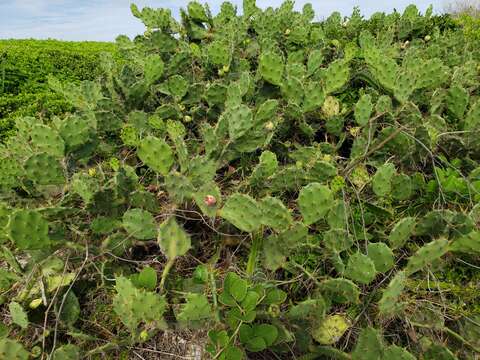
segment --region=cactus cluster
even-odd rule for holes
[[[131,356],[138,344],[160,339],[158,331],[209,330],[204,349],[214,359],[236,360],[258,356],[313,358],[374,359],[453,358],[475,358],[478,345],[467,336],[478,331],[471,319],[478,306],[478,273],[474,264],[480,252],[480,147],[479,54],[460,29],[454,30],[429,13],[423,15],[409,5],[403,13],[376,14],[365,20],[357,9],[345,20],[337,12],[320,23],[308,4],[300,12],[290,0],[277,8],[260,9],[254,0],[244,0],[242,12],[224,2],[216,15],[200,2],[190,2],[175,19],[169,9],[132,8],[132,13],[146,25],[146,32],[132,40],[125,36],[117,38],[118,58],[102,56],[102,73],[98,80],[71,84],[50,78],[49,85],[76,109],[73,113],[50,119],[18,118],[15,135],[0,146],[0,287],[9,337],[0,341],[0,358],[81,358],[116,351],[105,356]],[[434,327],[415,320],[426,302],[440,318]]]

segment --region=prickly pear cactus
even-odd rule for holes
[[[312,183],[301,189],[298,199],[298,205],[302,214],[305,224],[308,225],[312,224],[325,217],[325,216],[332,206],[334,201],[332,192],[327,186],[317,183]]]
[[[20,343],[6,338],[0,339],[0,358],[4,359],[21,360],[28,360],[29,354]]]
[[[137,154],[141,161],[152,169],[162,175],[167,175],[174,162],[173,153],[170,147],[164,140],[150,136],[141,141],[137,150]]]
[[[22,250],[36,250],[48,247],[50,243],[49,234],[49,227],[48,223],[38,212],[30,210],[17,210],[10,216],[10,220],[8,226],[8,233],[11,240],[12,240],[16,247]]]
[[[475,287],[480,280],[474,266],[480,251],[480,148],[479,53],[463,17],[454,21],[447,15],[421,14],[415,6],[408,6],[403,13],[375,14],[366,20],[358,8],[347,18],[337,13],[317,22],[311,4],[299,9],[289,0],[277,8],[261,9],[254,0],[243,0],[243,9],[227,2],[212,11],[205,2],[192,1],[174,17],[171,10],[131,7],[132,12],[145,26],[145,31],[134,38],[119,36],[113,54],[99,55],[94,80],[71,83],[50,77],[48,83],[56,97],[47,99],[40,117],[16,117],[11,137],[0,133],[0,294],[8,322],[0,327],[0,358],[73,359],[98,356],[132,358],[162,331],[197,335],[208,331],[203,357],[225,360],[237,360],[254,356],[280,358],[294,354],[300,358],[383,359],[474,358],[477,345],[473,320],[480,299]],[[8,93],[12,75],[24,61],[12,62],[7,48],[5,85]],[[27,338],[38,326],[41,320],[43,345]],[[70,106],[69,113],[57,116],[56,96]],[[438,321],[424,322],[425,303]],[[106,338],[110,344],[96,344]]]

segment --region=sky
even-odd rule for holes
[[[17,38],[55,39],[79,41],[81,40],[112,41],[121,33],[132,37],[144,31],[143,24],[131,15],[129,7],[132,0],[0,0],[0,39]],[[391,12],[395,7],[400,12],[409,4],[414,2],[423,13],[431,3],[436,12],[441,12],[446,0],[309,0],[296,0],[296,8],[301,9],[305,3],[312,3],[318,20],[328,17],[333,11],[338,11],[344,15],[350,15],[354,6],[359,6],[363,15],[368,16],[377,11]],[[144,6],[170,8],[174,14],[178,14],[179,8],[185,7],[190,0],[133,0],[140,8]],[[270,6],[277,7],[283,0],[257,0],[257,6],[264,8]],[[223,0],[207,0],[213,13],[217,12]],[[241,9],[242,0],[230,0]]]

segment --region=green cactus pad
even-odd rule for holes
[[[375,268],[377,272],[384,273],[391,269],[394,265],[394,256],[393,252],[386,244],[382,243],[369,243],[367,249],[368,257],[374,262]]]
[[[320,108],[323,104],[326,98],[325,92],[321,86],[317,82],[311,81],[305,87],[305,94],[303,104],[303,112],[309,112],[314,111]]]
[[[356,282],[363,284],[368,284],[372,282],[375,278],[377,273],[374,263],[369,257],[363,254],[359,253],[355,253],[349,258],[345,272],[345,276]]]
[[[394,345],[389,345],[385,350],[384,355],[384,359],[397,360],[416,360],[416,357],[414,356],[404,348]]]
[[[192,198],[195,190],[189,178],[177,172],[172,172],[165,177],[165,188],[166,188],[170,198],[177,204],[181,204],[188,200]]]
[[[240,105],[236,107],[228,110],[227,117],[228,115],[228,121],[229,135],[232,140],[236,140],[241,137],[254,125],[253,118],[253,114],[250,108],[245,105]]]
[[[28,316],[26,312],[20,304],[16,302],[11,302],[9,305],[9,309],[10,315],[12,319],[12,322],[19,326],[23,329],[27,328],[29,324]]]
[[[367,94],[362,96],[356,104],[355,106],[354,115],[356,123],[360,126],[365,126],[369,123],[370,117],[373,111],[373,107],[371,95]]]
[[[156,224],[152,214],[147,211],[140,209],[131,209],[124,213],[123,218],[123,226],[129,235],[137,239],[146,240],[155,238],[157,233],[156,228]]]
[[[390,246],[394,249],[401,248],[409,239],[414,233],[416,224],[416,219],[412,217],[405,217],[396,223],[389,235],[388,239]]]
[[[157,240],[160,247],[165,255],[168,259],[173,259],[179,256],[184,256],[191,247],[191,242],[190,237],[176,221],[174,217],[171,217],[161,224],[158,231],[158,236]]]
[[[320,67],[324,60],[324,58],[322,50],[312,50],[309,55],[308,57],[307,66],[308,76],[310,76],[314,74]]]
[[[167,175],[174,162],[173,153],[169,145],[163,140],[152,136],[151,136],[149,136],[141,141],[137,150],[137,154],[141,161],[151,168],[162,175]]]
[[[350,70],[347,62],[343,60],[337,60],[332,62],[329,66],[325,71],[323,75],[324,85],[324,89],[326,94],[330,94],[335,92],[339,90],[348,82],[350,75]]]
[[[75,345],[71,344],[67,344],[60,347],[56,349],[54,353],[53,352],[52,360],[80,360],[81,358],[81,353],[79,348]]]
[[[11,339],[4,338],[0,340],[0,358],[7,360],[28,360],[30,355],[24,348],[21,344]]]
[[[446,100],[448,112],[455,118],[458,119],[463,119],[466,110],[469,102],[469,93],[463,88],[457,85],[458,86],[452,86],[448,91]]]
[[[253,184],[256,184],[261,181],[266,179],[274,174],[278,167],[278,161],[276,155],[270,151],[265,151],[260,155],[259,162],[255,167],[250,178],[250,182]]]
[[[35,154],[26,160],[24,167],[27,178],[39,185],[57,185],[65,183],[64,171],[61,165],[55,156],[44,153],[38,153],[40,154]]]
[[[220,215],[239,229],[246,232],[252,232],[260,228],[262,219],[262,211],[260,206],[254,199],[247,195],[237,193],[230,196],[221,210]]]
[[[301,189],[298,199],[298,204],[306,226],[312,224],[325,217],[328,212],[334,203],[333,194],[327,186],[316,183],[312,183]]]
[[[292,224],[293,220],[291,215],[289,211],[282,202],[281,200],[269,196],[261,200],[260,205],[263,213],[262,220],[262,224],[266,225],[277,231],[281,231],[285,230]]]
[[[312,336],[316,341],[323,345],[329,345],[334,344],[340,340],[340,339],[351,326],[351,322],[345,316],[338,314],[330,315],[321,320],[318,326],[314,329],[313,328]]]
[[[213,65],[220,66],[228,66],[230,62],[231,57],[228,45],[221,41],[214,41],[208,45],[207,50],[207,55],[208,59]]]
[[[332,229],[324,233],[323,241],[326,247],[330,250],[336,252],[341,252],[347,250],[353,246],[353,239],[345,229]]]
[[[139,324],[144,323],[148,324],[155,322],[160,328],[165,326],[163,318],[167,303],[164,297],[152,292],[147,291],[136,288],[131,281],[123,277],[116,278],[116,284],[115,288],[117,292],[113,300],[113,310],[130,331],[130,332],[135,333]]]
[[[9,237],[14,242],[16,247],[22,250],[35,250],[44,248],[49,246],[50,240],[48,235],[49,229],[48,223],[38,212],[30,210],[17,210],[11,215],[8,227]]]
[[[148,84],[152,85],[161,78],[164,72],[165,65],[160,56],[156,54],[152,54],[147,57],[145,61],[144,73],[145,79]]]
[[[364,328],[361,332],[356,345],[352,353],[352,360],[365,360],[384,359],[384,346],[381,335],[379,331],[373,328]]]
[[[335,303],[344,304],[349,303],[356,304],[359,300],[360,290],[356,284],[351,281],[347,279],[339,278],[332,279],[326,280],[319,284],[319,291],[325,298],[330,300]]]
[[[384,197],[390,194],[392,190],[392,180],[395,173],[395,166],[391,163],[387,163],[378,168],[375,174],[372,179],[372,184],[373,190],[376,195],[380,197]]]
[[[63,157],[65,150],[65,145],[63,140],[57,132],[49,127],[41,124],[36,124],[32,129],[30,134],[34,148],[40,152],[44,152],[57,157]]]
[[[412,275],[414,273],[424,268],[447,253],[449,249],[449,243],[447,239],[441,238],[429,243],[423,246],[413,255],[409,259],[405,270],[408,275]]]
[[[78,116],[73,116],[65,119],[62,123],[59,129],[60,136],[62,137],[65,143],[67,153],[68,152],[72,152],[77,150],[86,144],[91,141],[96,131],[92,124],[90,119],[84,117]]]
[[[265,80],[274,85],[281,85],[283,76],[284,68],[284,61],[282,57],[276,53],[272,52],[266,52],[261,54],[259,61],[259,65],[258,70],[260,74]]]

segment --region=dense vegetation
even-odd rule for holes
[[[0,142],[12,132],[16,118],[24,116],[37,116],[47,121],[53,116],[74,110],[72,106],[59,95],[50,90],[47,81],[48,75],[53,75],[63,81],[71,82],[95,79],[100,74],[98,66],[100,54],[104,52],[116,53],[115,43],[81,42],[65,42],[53,40],[0,40]]]
[[[17,131],[0,150],[0,231],[2,242],[0,278],[4,324],[1,329],[0,359],[156,358],[269,359],[474,359],[480,354],[480,262],[480,100],[479,96],[480,47],[447,16],[422,15],[411,5],[401,14],[376,14],[366,21],[357,10],[345,20],[337,12],[321,23],[315,23],[311,5],[296,13],[290,0],[277,9],[259,10],[253,0],[244,0],[242,16],[227,2],[214,17],[207,7],[192,1],[177,22],[167,9],[132,8],[132,13],[146,25],[146,32],[133,40],[121,35],[116,42],[123,61],[102,54],[97,80],[72,84],[51,76],[48,84],[77,111],[53,119],[25,117],[16,120]]]

